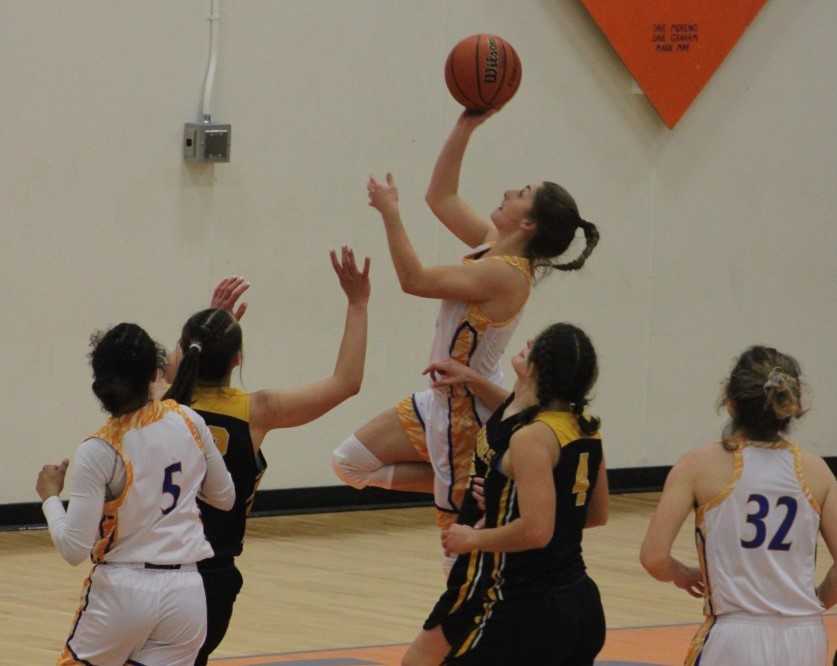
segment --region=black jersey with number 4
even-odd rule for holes
[[[250,433],[250,405],[249,394],[237,389],[225,387],[221,388],[200,388],[195,393],[195,399],[191,407],[203,417],[214,437],[219,450],[234,482],[236,494],[235,504],[229,512],[221,511],[198,500],[206,536],[213,548],[216,560],[228,559],[242,553],[246,524],[246,519],[251,509],[259,482],[267,466],[266,460],[260,451],[255,452]]]
[[[481,560],[473,569],[474,575],[468,586],[491,597],[510,598],[541,594],[545,587],[559,587],[575,583],[584,576],[586,569],[582,555],[581,540],[589,506],[602,458],[602,445],[600,434],[586,435],[580,430],[576,416],[570,412],[542,411],[533,418],[550,428],[560,449],[559,461],[553,470],[556,503],[554,535],[546,547],[513,553],[478,553]],[[504,454],[508,451],[513,429],[502,427],[503,419],[494,432],[488,430],[487,437],[478,439],[476,455],[488,470],[485,483],[486,507],[485,528],[503,527],[520,517],[517,483],[502,472],[501,464]],[[516,420],[516,414],[506,420]]]

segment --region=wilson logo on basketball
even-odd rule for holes
[[[498,76],[499,55],[496,40],[491,37],[488,41],[488,47],[489,51],[485,62],[484,83],[496,83]]]

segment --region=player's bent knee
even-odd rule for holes
[[[371,484],[376,485],[375,473],[382,469],[383,463],[365,447],[355,435],[351,435],[332,453],[332,466],[337,477],[347,484],[357,489],[361,489]]]

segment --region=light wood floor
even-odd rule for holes
[[[238,564],[246,580],[228,636],[215,656],[230,656],[410,642],[443,587],[437,532],[432,510],[421,508],[251,519],[245,551]],[[46,531],[0,533],[0,664],[53,664],[68,633],[88,565],[73,568],[65,564],[54,550]],[[638,548],[657,495],[642,494],[612,497],[610,524],[585,533],[585,555],[591,574],[601,587],[609,627],[627,627],[700,622],[702,604],[670,585],[659,584],[647,576],[638,563]],[[691,524],[685,526],[676,545],[676,557],[695,563]],[[820,578],[832,563],[827,550],[821,545],[818,566]]]

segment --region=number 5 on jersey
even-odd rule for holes
[[[182,472],[182,464],[179,462],[167,466],[164,471],[163,487],[162,490],[164,495],[171,495],[172,501],[170,505],[166,508],[161,509],[163,515],[166,515],[174,509],[180,496],[181,490],[180,486],[173,482],[173,476],[175,472]]]

